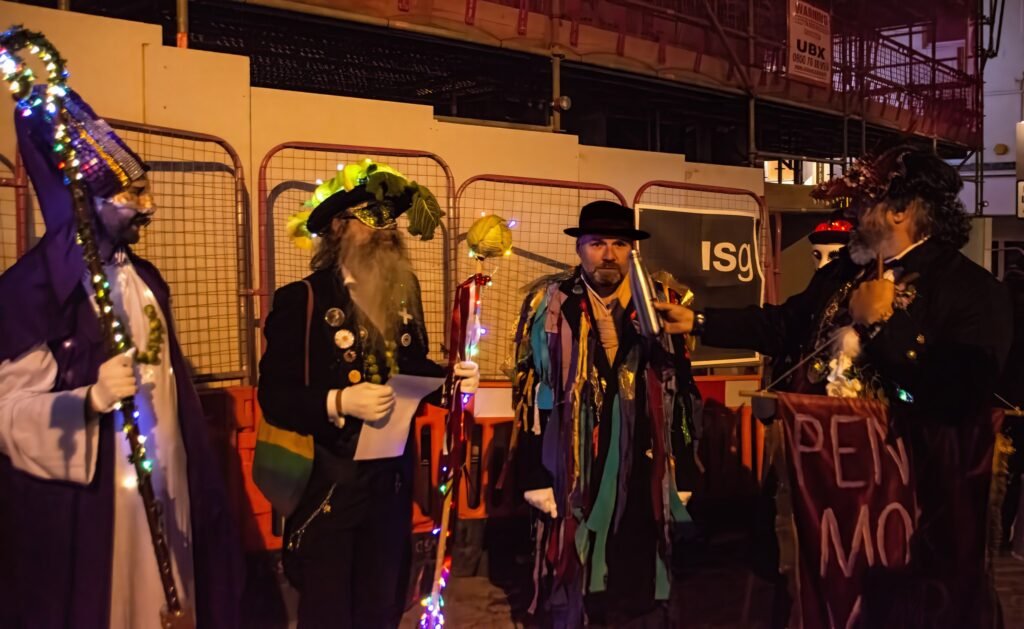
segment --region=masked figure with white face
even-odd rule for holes
[[[841,251],[848,243],[854,226],[848,221],[841,218],[835,217],[816,226],[815,230],[807,236],[812,246],[812,258],[813,268],[817,270],[838,259]]]

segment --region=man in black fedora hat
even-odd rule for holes
[[[672,455],[672,443],[688,437],[695,388],[682,335],[676,336],[668,346],[646,341],[638,331],[629,280],[631,250],[650,234],[635,228],[634,210],[612,202],[596,201],[582,208],[578,226],[564,231],[575,238],[580,264],[569,272],[540,279],[529,288],[517,330],[513,392],[516,414],[518,477],[526,500],[538,510],[537,591],[550,626],[575,627],[587,622],[658,627],[668,626],[670,523],[689,520],[676,492]],[[655,289],[678,303],[688,291],[667,281]]]

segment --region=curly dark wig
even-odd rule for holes
[[[857,161],[844,176],[822,183],[812,192],[812,196],[823,201],[831,201],[844,208],[851,217],[883,200],[896,209],[903,210],[916,199],[921,199],[925,212],[920,215],[916,226],[920,234],[929,236],[934,240],[959,249],[968,242],[971,227],[970,220],[958,195],[964,185],[956,170],[928,149],[907,145],[900,145],[885,151],[875,157],[866,156]]]
[[[970,219],[959,196],[964,183],[955,169],[929,150],[913,147],[903,146],[884,152],[876,162],[876,170],[890,173],[889,185],[883,197],[892,207],[902,210],[916,199],[920,199],[926,212],[920,215],[917,227],[920,234],[929,236],[933,240],[959,249],[968,242],[971,228]]]

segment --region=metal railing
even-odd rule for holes
[[[235,149],[222,138],[211,135],[108,118],[108,122],[150,167],[148,175],[158,208],[153,220],[132,250],[155,265],[170,287],[174,325],[181,348],[197,383],[254,383],[254,360],[252,334],[250,213],[242,163]],[[43,235],[45,226],[20,164],[16,160],[13,177],[0,177],[0,260],[5,268]]]
[[[259,263],[260,275],[261,321],[269,313],[272,292],[287,283],[299,280],[309,274],[310,251],[304,251],[291,243],[285,229],[288,218],[302,210],[302,204],[309,199],[319,180],[324,180],[334,176],[340,166],[367,158],[387,164],[412,180],[428,187],[435,195],[447,215],[447,224],[442,221],[440,238],[425,242],[410,238],[406,241],[421,290],[428,335],[431,339],[430,358],[440,361],[444,360],[442,348],[451,301],[452,290],[450,228],[457,220],[454,207],[454,179],[446,162],[434,153],[408,149],[295,142],[287,142],[272,148],[261,162],[258,179]],[[399,222],[404,229],[404,216]]]
[[[228,141],[212,135],[118,120],[107,120],[150,166],[149,176],[158,208],[153,222],[145,231],[135,251],[155,264],[171,288],[175,326],[181,347],[197,382],[254,382],[255,368],[252,334],[251,222],[242,161]]]
[[[627,204],[623,195],[611,186],[581,182],[485,174],[469,178],[460,186],[456,199],[458,221],[455,233],[457,278],[467,277],[475,271],[475,262],[468,257],[468,249],[461,245],[471,224],[483,215],[496,214],[513,224],[513,255],[486,262],[484,270],[492,276],[492,283],[482,295],[483,322],[488,332],[480,343],[477,359],[485,379],[506,379],[505,369],[523,297],[522,288],[541,277],[573,268],[578,262],[574,239],[564,234],[563,229],[577,224],[580,208],[588,202],[605,199]]]

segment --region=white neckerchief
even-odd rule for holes
[[[925,237],[908,246],[895,256],[889,258],[884,261],[887,264],[897,261],[903,258],[905,255],[925,242],[929,239],[929,236],[925,236]]]

